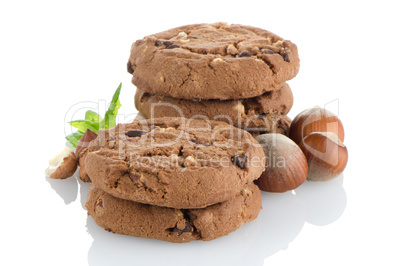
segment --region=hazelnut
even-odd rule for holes
[[[61,152],[51,159],[49,161],[49,166],[46,170],[45,173],[47,177],[54,179],[64,179],[69,177],[73,175],[77,168],[77,160],[75,154],[73,150],[67,147],[65,147]]]
[[[296,116],[292,122],[290,128],[289,136],[294,142],[298,144],[302,141],[304,137],[308,136],[311,132],[332,132],[336,134],[343,143],[344,139],[344,129],[342,123],[338,117],[331,112],[323,108],[319,107],[316,107],[305,110]]]
[[[82,151],[89,146],[89,143],[97,137],[97,134],[88,129],[86,131],[79,141],[76,148],[76,157],[79,158]]]
[[[300,142],[299,146],[306,156],[309,168],[307,180],[312,181],[324,181],[332,179],[342,173],[347,164],[348,156],[348,152],[346,147],[334,132],[313,132],[307,136]]]
[[[299,146],[289,138],[281,134],[269,133],[271,134],[263,134],[256,137],[256,139],[262,147],[265,153],[266,158],[265,163],[265,170],[262,174],[259,179],[255,181],[261,190],[269,192],[283,192],[295,189],[299,186],[307,179],[308,167],[306,158]]]
[[[86,150],[81,153],[79,158],[78,163],[80,167],[79,172],[79,177],[83,182],[87,183],[91,182],[91,180],[88,174],[87,174],[85,162],[87,154],[88,154],[88,150]]]

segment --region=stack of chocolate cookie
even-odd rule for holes
[[[261,208],[261,196],[258,187],[253,183],[264,170],[265,161],[263,149],[249,133],[223,122],[178,118],[159,118],[137,121],[127,124],[119,124],[114,128],[100,131],[98,136],[85,149],[86,162],[85,170],[92,182],[89,192],[86,208],[97,224],[109,231],[121,234],[159,239],[174,242],[187,242],[193,240],[210,240],[227,234],[237,229],[245,222],[249,222],[256,218]]]
[[[223,23],[201,24],[184,26],[151,35],[137,41],[132,45],[130,57],[127,66],[128,72],[133,75],[132,82],[137,88],[135,99],[135,106],[145,118],[173,117],[199,118],[223,121],[248,131],[254,135],[271,132],[287,134],[291,121],[286,115],[292,106],[293,98],[291,90],[286,82],[297,75],[299,67],[299,59],[296,45],[268,31],[254,27],[239,25],[230,25]]]

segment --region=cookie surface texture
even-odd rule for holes
[[[212,24],[197,24],[184,26],[147,36],[132,45],[127,67],[128,72],[133,75],[132,80],[133,84],[149,93],[185,99],[237,99],[255,97],[261,95],[265,92],[280,89],[285,81],[292,79],[298,73],[299,65],[299,58],[296,45],[266,30],[249,26],[221,23]]]
[[[92,185],[89,191],[86,206],[88,213],[95,221],[98,225],[108,231],[115,233],[140,237],[153,238],[173,242],[188,242],[194,240],[211,240],[226,235],[240,227],[245,222],[249,222],[255,219],[261,209],[261,195],[257,186],[253,184],[249,184],[240,191],[233,199],[201,209],[177,209],[161,207],[120,199],[108,194]]]
[[[137,88],[134,101],[136,109],[146,118],[173,117],[198,118],[202,117],[214,120],[223,121],[240,128],[255,127],[261,128],[265,122],[267,128],[270,124],[264,120],[269,119],[273,116],[275,118],[282,115],[286,115],[290,110],[293,104],[293,95],[289,86],[285,83],[281,89],[274,91],[267,92],[260,96],[250,98],[235,100],[203,100],[197,101],[173,98],[173,97],[151,94]]]
[[[108,130],[90,143],[86,157],[85,165],[87,173],[95,186],[116,197],[148,204],[176,208],[201,208],[233,198],[247,184],[258,178],[264,170],[264,153],[261,147],[248,132],[218,121],[195,120],[180,118],[159,118],[137,121],[127,124],[119,124],[115,128]]]

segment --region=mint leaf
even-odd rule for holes
[[[118,111],[121,106],[119,99],[120,92],[121,90],[122,84],[121,82],[114,94],[109,106],[108,110],[107,110],[103,119],[100,115],[93,111],[89,109],[85,114],[85,120],[77,120],[69,122],[70,125],[78,129],[79,130],[65,137],[76,149],[78,142],[86,131],[88,129],[92,131],[97,134],[101,128],[108,129],[116,126],[116,118]]]
[[[102,117],[97,113],[91,110],[88,110],[85,115],[85,120],[91,121],[94,122],[100,122],[102,119]]]
[[[118,111],[121,106],[119,99],[120,91],[121,91],[122,83],[120,83],[114,94],[111,102],[108,109],[105,114],[104,118],[103,119],[100,123],[100,128],[106,128],[104,129],[112,128],[116,126],[116,118]]]
[[[74,148],[76,148],[79,140],[82,138],[83,134],[84,133],[79,132],[75,132],[73,133],[72,133],[65,137],[66,139],[67,140],[72,144]]]
[[[70,121],[69,124],[74,127],[78,129],[79,132],[84,133],[85,133],[86,130],[89,129],[95,133],[98,134],[99,128],[99,123],[86,120],[76,120],[74,121]]]

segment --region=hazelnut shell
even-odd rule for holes
[[[313,132],[304,138],[299,145],[306,156],[309,167],[309,170],[307,180],[312,181],[326,181],[336,177],[345,169],[348,159],[348,151],[346,147],[334,132]]]
[[[302,141],[304,137],[308,136],[311,132],[332,132],[336,134],[343,143],[344,139],[344,129],[342,123],[338,117],[330,111],[320,107],[314,107],[309,109],[305,110],[296,116],[292,122],[290,128],[289,136],[294,142],[298,144]]]
[[[80,153],[89,146],[89,143],[97,137],[97,134],[92,131],[88,129],[86,131],[79,141],[76,148],[76,152],[75,153],[77,158],[81,157],[80,156]]]
[[[308,171],[308,167],[306,158],[301,149],[289,138],[281,134],[276,134],[272,133],[270,134],[265,134],[257,136],[256,139],[263,148],[266,157],[265,170],[262,174],[259,179],[255,181],[261,190],[269,192],[283,192],[295,189],[303,183],[306,179]]]

